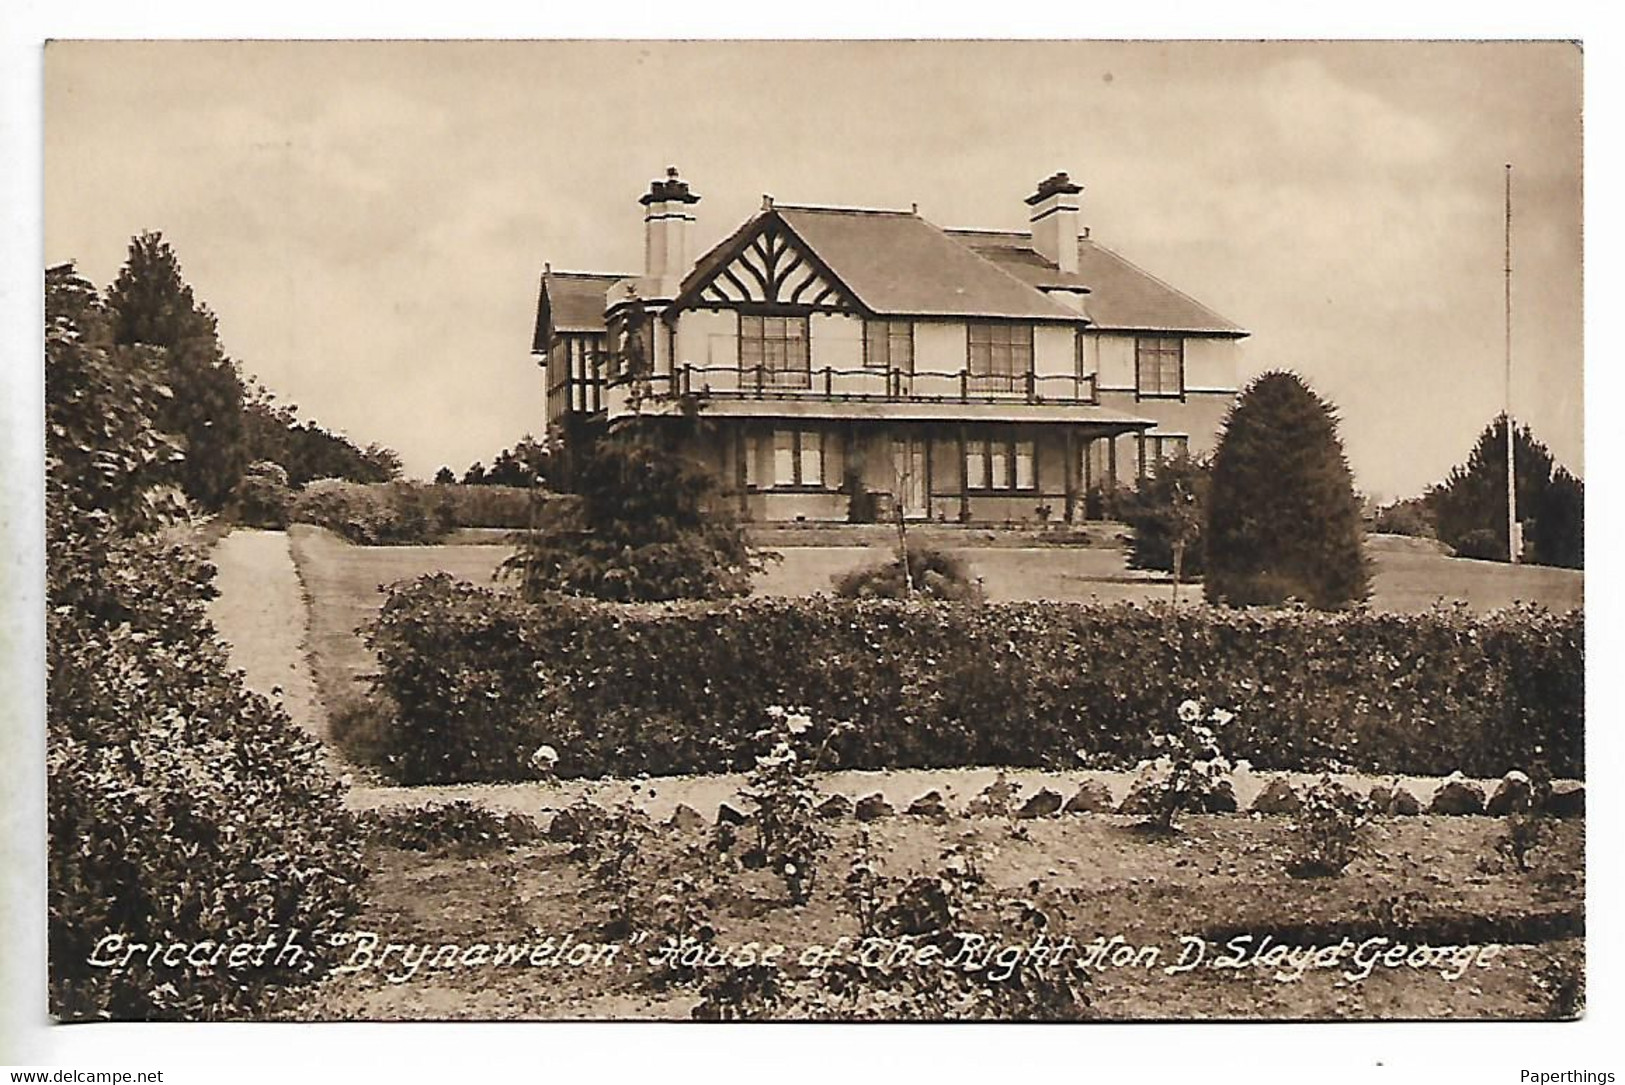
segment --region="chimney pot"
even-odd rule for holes
[[[762,194],[762,210],[767,211],[772,209],[774,205],[773,197],[769,194]]]

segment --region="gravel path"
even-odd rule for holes
[[[307,614],[302,588],[293,562],[286,533],[237,528],[220,540],[210,557],[217,569],[216,584],[220,594],[208,607],[212,622],[229,645],[231,665],[244,672],[247,686],[281,704],[295,722],[317,740],[327,740],[327,720],[304,654]]]

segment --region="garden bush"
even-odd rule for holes
[[[296,496],[289,515],[293,521],[323,526],[351,542],[361,545],[432,544],[445,537],[455,526],[455,499],[445,492],[447,488],[404,482],[363,484],[333,479],[315,480]]]
[[[558,596],[529,603],[438,574],[393,588],[368,638],[381,663],[374,689],[394,707],[385,735],[392,771],[406,783],[527,779],[529,753],[542,743],[558,750],[557,773],[565,777],[729,771],[749,766],[749,736],[770,705],[798,704],[818,718],[852,722],[830,749],[830,767],[866,769],[982,765],[1073,767],[1079,750],[1127,765],[1156,756],[1152,726],[1188,698],[1224,706],[1234,714],[1215,736],[1226,751],[1261,768],[1496,776],[1545,754],[1557,775],[1582,775],[1583,616],[1520,608],[1477,617],[1459,606],[1418,615],[998,602],[981,606],[827,598],[626,606]]]
[[[981,597],[981,587],[970,574],[966,563],[957,556],[920,543],[910,543],[906,549],[906,571],[903,560],[897,557],[879,565],[856,569],[835,577],[833,583],[835,594],[843,598],[864,599],[872,598],[905,599],[909,597],[909,585],[912,581],[914,595],[921,598],[951,601],[978,601]]]
[[[248,467],[234,489],[230,503],[236,520],[246,526],[278,530],[287,527],[289,509],[292,498],[286,471],[276,462],[258,461]]]

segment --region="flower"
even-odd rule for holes
[[[1215,707],[1210,717],[1212,722],[1222,727],[1227,725],[1235,719],[1235,714],[1223,708]]]
[[[799,735],[804,733],[812,727],[812,721],[809,715],[798,713],[792,713],[785,716],[785,726],[792,735]]]
[[[1202,713],[1200,703],[1194,700],[1186,700],[1178,706],[1178,715],[1181,722],[1188,724],[1194,723],[1201,718]]]
[[[531,766],[537,770],[544,772],[551,771],[558,761],[559,756],[556,750],[550,745],[542,745],[535,750],[530,759]]]

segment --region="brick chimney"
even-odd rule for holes
[[[690,208],[700,200],[679,177],[677,167],[667,168],[665,179],[652,180],[649,191],[639,199],[645,210],[645,278],[665,284],[674,284],[681,281],[689,269],[688,234],[690,224],[695,220]]]
[[[1024,201],[1030,206],[1031,237],[1034,249],[1065,272],[1074,273],[1078,272],[1078,252],[1081,186],[1072,182],[1066,172],[1057,172],[1039,183],[1036,192]]]

